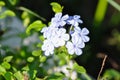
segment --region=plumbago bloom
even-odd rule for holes
[[[83,22],[80,18],[80,16],[76,15],[72,16],[66,15],[62,16],[62,13],[56,13],[54,17],[51,19],[51,23],[48,27],[44,27],[41,31],[41,34],[42,32],[45,39],[42,46],[42,50],[43,50],[45,55],[48,56],[49,56],[49,55],[54,53],[54,49],[62,46],[66,46],[67,49],[69,54],[72,55],[75,53],[77,55],[81,55],[82,53],[82,48],[86,47],[85,46],[85,42],[88,42],[90,40],[88,36],[87,36],[89,33],[88,29],[86,28],[81,29],[79,26],[79,24],[83,23]],[[66,25],[71,26],[67,28],[70,29],[68,33],[67,32],[65,28]]]

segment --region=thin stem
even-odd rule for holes
[[[40,16],[36,13],[24,7],[18,7],[17,9],[28,12],[29,13],[39,18],[44,21],[46,21],[46,19]]]
[[[98,75],[97,80],[101,79],[100,78],[100,75],[104,67],[107,56],[106,54],[103,60],[101,68]]]
[[[108,4],[109,3],[115,8],[119,11],[120,11],[120,5],[113,0],[108,0]]]

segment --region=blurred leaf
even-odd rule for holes
[[[118,4],[113,0],[107,0],[108,2],[109,3],[115,8],[119,11],[120,11],[120,5]]]
[[[46,21],[46,19],[40,16],[34,12],[24,7],[18,7],[18,9],[24,11],[37,17],[44,21]]]
[[[8,0],[12,5],[16,5],[17,1],[18,0]]]
[[[34,61],[34,57],[28,57],[27,60],[29,62],[33,62]]]
[[[63,8],[64,7],[59,4],[55,2],[52,2],[50,5],[52,6],[52,10],[56,13],[62,12]]]
[[[108,69],[108,71],[107,69],[103,75],[103,77],[108,79],[109,80],[120,80],[120,73],[117,71],[113,69]]]
[[[22,70],[27,71],[29,71],[30,70],[28,65],[24,67],[23,66]]]
[[[8,16],[12,16],[10,17],[15,16],[15,13],[14,12],[10,10],[8,10],[4,11],[4,12],[0,14],[0,19],[2,19]]]
[[[43,41],[45,40],[43,35],[40,35],[39,38],[42,42]]]
[[[29,71],[28,72],[30,76],[30,79],[33,80],[34,80],[35,76],[36,78],[37,70],[31,70]]]
[[[110,25],[114,26],[115,24],[115,26],[120,24],[120,12],[118,13],[114,13],[111,18],[110,23]]]
[[[82,74],[81,74],[84,79],[82,80],[92,80],[90,76],[85,73],[84,73]]]
[[[13,77],[11,72],[7,72],[4,74],[4,78],[7,80],[13,80]]]
[[[0,6],[5,6],[5,2],[1,1],[0,2]]]
[[[11,66],[8,62],[4,62],[0,65],[6,69],[10,69],[11,67]]]
[[[24,26],[28,26],[28,25],[30,22],[30,16],[28,12],[25,11],[23,12],[21,18],[22,16]]]
[[[3,60],[7,62],[10,62],[12,60],[13,56],[8,56],[3,59]]]
[[[42,56],[41,58],[40,56],[40,62],[45,62],[46,60],[46,56]]]
[[[10,10],[6,10],[4,13],[8,16],[15,16],[15,13],[14,12]]]
[[[107,8],[108,4],[107,0],[99,0],[96,10],[94,17],[94,24],[95,26],[99,26],[103,20],[106,13]]]
[[[0,65],[0,75],[6,73],[6,69]]]
[[[75,72],[82,73],[86,73],[86,71],[84,67],[83,66],[79,66],[76,62],[75,64],[74,62],[73,69],[77,71]]]
[[[41,50],[36,50],[32,52],[32,55],[35,56],[40,56],[41,54]]]
[[[15,72],[17,72],[17,69],[16,68],[12,66],[12,70]]]
[[[40,20],[38,20],[34,22],[27,27],[26,32],[28,34],[30,34],[30,31],[33,29],[37,31],[41,31],[40,30],[47,25],[43,24]]]
[[[56,73],[49,76],[48,77],[46,80],[64,80],[62,79],[66,76],[61,73],[57,73],[56,71]]]
[[[59,61],[59,66],[61,66],[65,65],[66,61],[63,59]]]
[[[24,78],[21,72],[19,71],[17,71],[14,75],[17,79],[18,80],[24,80]]]

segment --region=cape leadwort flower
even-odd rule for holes
[[[62,16],[62,13],[57,13],[54,15],[56,16],[51,19],[51,23],[48,27],[44,27],[41,32],[42,32],[45,39],[44,43],[43,41],[42,50],[43,50],[45,55],[48,56],[49,56],[49,55],[54,53],[54,49],[59,47],[67,45],[66,46],[67,50],[68,48],[68,53],[72,55],[73,54],[75,53],[77,55],[81,55],[82,53],[82,48],[86,47],[85,46],[85,42],[88,42],[89,41],[89,37],[87,35],[89,34],[89,30],[88,32],[87,28],[80,29],[82,28],[79,27],[79,23],[80,24],[84,22],[80,19],[80,16],[76,15],[72,16],[66,15]],[[65,28],[66,25],[68,25],[71,27],[67,29],[70,29],[68,33],[65,32],[67,32]]]

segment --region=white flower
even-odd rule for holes
[[[66,23],[65,19],[66,20],[70,17],[68,15],[64,15],[62,18],[62,13],[57,13],[56,12],[55,17],[53,17],[51,21],[51,25],[55,26],[56,27],[62,26],[63,27]]]
[[[69,34],[66,34],[66,30],[63,28],[61,28],[57,30],[56,33],[56,37],[55,35],[52,39],[52,41],[55,47],[64,46],[66,41],[70,40],[69,39]]]
[[[76,15],[72,16],[71,15],[67,21],[69,25],[70,23],[71,25],[76,27],[77,25],[78,27],[79,23],[83,23],[83,22],[80,18],[80,16]]]
[[[42,50],[46,52],[43,53],[47,56],[49,56],[49,55],[54,53],[54,46],[51,42],[51,40],[45,40],[42,46]]]

